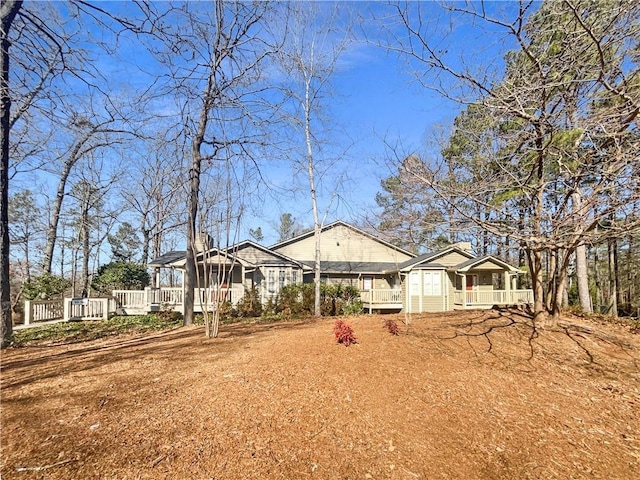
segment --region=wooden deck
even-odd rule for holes
[[[528,289],[523,289],[519,290],[467,290],[469,291],[458,290],[454,291],[454,308],[459,310],[464,309],[490,308],[496,305],[524,305],[533,303],[533,291]]]
[[[373,289],[371,290],[364,290],[360,292],[361,300],[365,309],[371,313],[374,310],[401,310],[403,307],[402,289]]]
[[[125,314],[137,314],[161,311],[177,311],[184,312],[184,292],[182,287],[163,287],[158,289],[154,288],[147,288],[143,290],[119,290],[113,291],[113,295],[116,300],[118,310]],[[217,302],[228,301],[235,306],[244,295],[244,289],[241,287],[219,288],[194,288],[194,312],[198,313],[206,311],[213,311]]]

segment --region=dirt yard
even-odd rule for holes
[[[332,319],[293,323],[223,326],[220,339],[205,340],[202,327],[182,328],[160,334],[118,338],[82,344],[11,349],[2,353],[1,430],[1,479],[277,479],[640,479],[640,337],[620,327],[596,324],[575,318],[564,319],[558,328],[534,331],[529,320],[517,314],[492,311],[413,316],[409,328],[401,323],[402,316],[393,317],[400,325],[400,336],[389,335],[378,315],[347,318],[360,343],[347,348],[334,342]]]

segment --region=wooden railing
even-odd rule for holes
[[[154,289],[148,288],[144,290],[147,292],[147,304],[149,305],[153,304],[170,306],[183,304],[183,291],[182,287],[170,287],[166,288]]]
[[[24,324],[27,325],[38,322],[62,319],[64,316],[64,300],[60,299],[61,300],[41,300],[37,301],[33,300],[26,300],[24,303]]]
[[[194,300],[196,305],[200,306],[200,308],[205,309],[212,306],[217,302],[223,302],[227,301],[234,305],[235,305],[241,300],[244,295],[244,287],[228,287],[226,288],[203,288],[194,290]]]
[[[362,290],[360,293],[361,301],[365,304],[402,304],[402,289],[373,289],[371,290]]]
[[[118,307],[127,308],[141,308],[147,305],[147,290],[114,290],[112,293]]]
[[[163,287],[158,289],[150,288],[143,290],[116,290],[112,292],[117,306],[125,309],[144,309],[150,311],[152,306],[171,309],[182,306],[184,302],[182,287]],[[218,288],[198,288],[194,289],[194,302],[196,309],[207,309],[215,304],[216,300],[223,301],[229,301],[235,305],[244,295],[244,287]]]
[[[93,320],[108,319],[109,313],[115,311],[115,301],[111,298],[65,298],[64,303],[64,320]]]
[[[464,291],[458,290],[454,291],[454,304],[461,305],[507,305],[526,304],[533,303],[533,294],[532,290],[526,290],[482,290]]]

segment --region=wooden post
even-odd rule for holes
[[[24,324],[26,325],[30,325],[32,318],[33,313],[32,310],[31,300],[25,300],[24,305]]]
[[[71,305],[72,299],[70,298],[64,298],[63,303],[63,318],[65,321],[69,321],[71,317]]]

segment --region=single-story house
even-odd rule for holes
[[[489,308],[494,305],[532,303],[531,290],[515,290],[514,278],[522,271],[492,256],[476,257],[470,251],[470,245],[466,243],[455,244],[437,252],[418,256],[342,221],[338,221],[322,227],[320,237],[320,252],[321,282],[349,285],[359,288],[364,307],[370,311],[392,311],[413,313],[472,308]],[[252,241],[244,241],[224,249],[215,248],[207,241],[199,242],[196,255],[197,277],[195,312],[211,309],[220,298],[235,303],[241,299],[246,289],[256,288],[263,303],[276,300],[283,285],[314,281],[315,234],[310,231],[266,248]],[[169,287],[160,284],[160,276],[156,274],[154,285],[143,292],[118,291],[113,293],[126,312],[150,311],[165,308],[182,309],[183,286]],[[154,259],[149,265],[158,271],[165,268],[184,272],[185,252],[173,251]]]
[[[533,303],[532,290],[516,290],[516,277],[524,272],[490,255],[478,257],[472,254],[469,242],[461,242],[436,252],[424,254],[409,260],[387,273],[397,273],[401,279],[403,306],[403,311],[408,313],[437,312],[471,308],[490,308],[495,305],[515,305]]]

